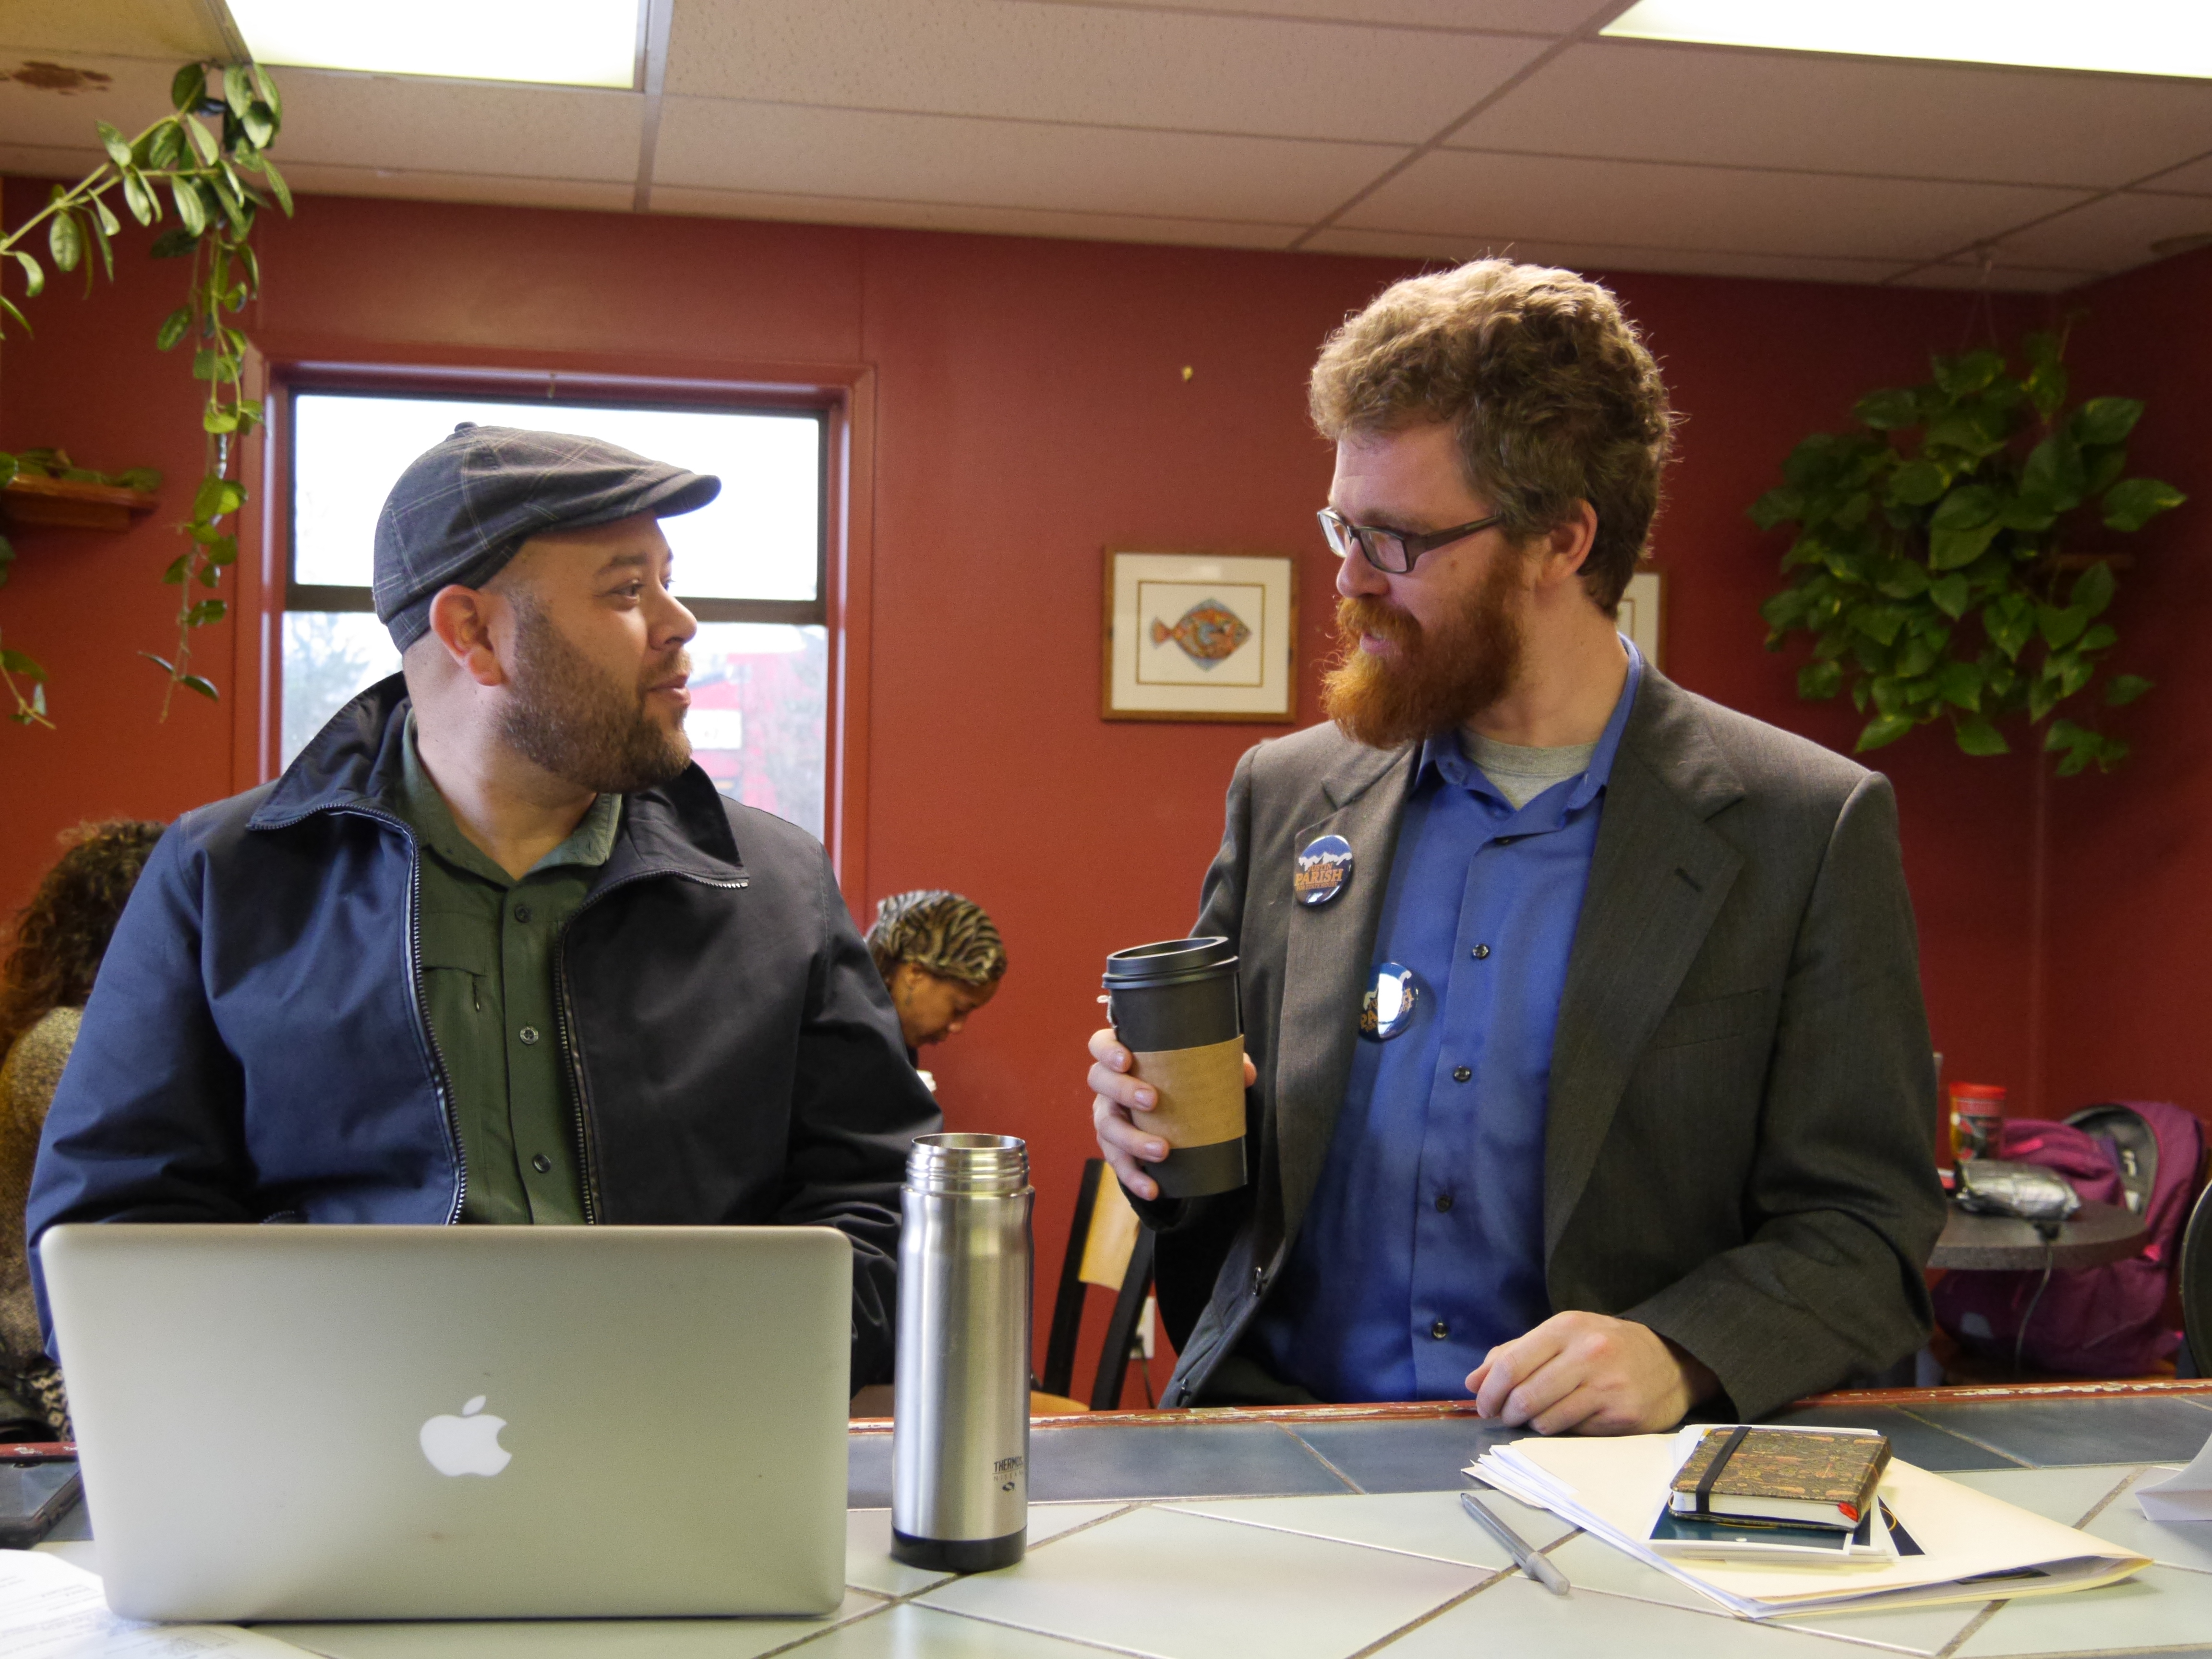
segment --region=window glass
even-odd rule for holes
[[[287,611],[283,629],[282,763],[288,766],[347,702],[398,667],[398,656],[370,607],[374,521],[386,494],[404,465],[465,420],[587,434],[724,480],[720,498],[702,511],[662,521],[674,555],[677,592],[708,614],[690,645],[693,701],[686,722],[696,762],[725,795],[787,818],[820,837],[825,817],[829,640],[819,591],[822,417],[817,415],[300,393],[293,401],[291,587],[309,608]]]
[[[708,507],[662,522],[674,556],[677,590],[685,597],[781,600],[818,599],[821,421],[814,413],[763,413],[302,393],[294,400],[294,583],[311,586],[368,586],[373,580],[374,529],[385,497],[404,467],[464,421],[582,434],[614,442],[653,459],[721,477],[723,491]]]

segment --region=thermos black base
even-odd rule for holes
[[[1231,1191],[1246,1185],[1245,1141],[1242,1136],[1206,1146],[1171,1149],[1165,1159],[1144,1166],[1155,1180],[1163,1198],[1197,1197]]]
[[[893,1528],[891,1554],[895,1560],[920,1569],[965,1574],[1000,1569],[1020,1562],[1025,1553],[1026,1528],[997,1538],[967,1540],[942,1540],[913,1537]]]

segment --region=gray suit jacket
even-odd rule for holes
[[[1545,1255],[1552,1307],[1630,1317],[1676,1342],[1717,1372],[1735,1412],[1747,1417],[1883,1367],[1924,1341],[1930,1322],[1922,1271],[1943,1220],[1934,1158],[1936,1083],[1891,788],[1885,779],[1824,749],[1686,692],[1647,668],[1612,769],[1555,1032],[1545,1157]],[[1213,1199],[1139,1206],[1157,1230],[1161,1306],[1182,1356],[1164,1404],[1193,1404],[1264,1299],[1316,1188],[1352,1060],[1356,1016],[1419,747],[1379,752],[1322,726],[1247,751],[1233,775],[1223,844],[1206,877],[1197,932],[1237,941],[1247,1044],[1259,1073],[1247,1101],[1255,1177],[1246,1188]],[[1357,864],[1348,889],[1319,908],[1292,901],[1296,851],[1328,833],[1350,842]]]

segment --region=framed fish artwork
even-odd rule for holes
[[[1291,557],[1109,551],[1106,557],[1102,714],[1108,720],[1290,723],[1295,717],[1296,564]]]

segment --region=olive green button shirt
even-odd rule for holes
[[[421,846],[421,963],[429,1025],[449,1084],[465,1171],[463,1222],[580,1224],[586,1220],[569,1080],[556,1012],[553,954],[562,927],[583,903],[597,870],[611,855],[621,817],[621,796],[601,794],[569,836],[518,881],[465,837],[420,760],[412,711],[407,718],[399,814],[416,830]]]

